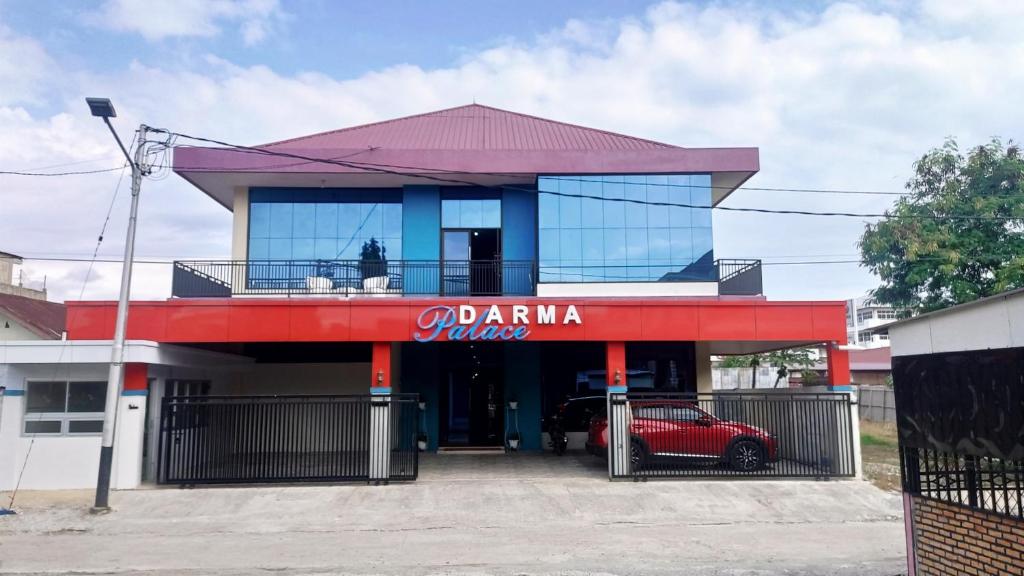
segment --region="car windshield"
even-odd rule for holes
[[[637,406],[633,408],[633,415],[637,418],[668,420],[684,422],[693,422],[705,416],[703,412],[693,407],[679,405],[664,404],[658,405]]]

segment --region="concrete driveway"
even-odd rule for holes
[[[0,517],[0,575],[37,573],[190,575],[205,574],[529,574],[672,575],[683,574],[759,575],[776,574],[899,574],[905,571],[900,498],[860,481],[704,481],[611,483],[601,477],[601,463],[583,455],[518,457],[459,455],[426,458],[419,482],[377,487],[351,485],[138,490],[113,494],[114,513],[93,517],[86,512],[92,494],[82,492],[19,494],[19,515]]]

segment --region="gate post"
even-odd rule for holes
[[[631,439],[629,428],[631,417],[627,394],[625,342],[606,342],[606,372],[608,431],[608,471],[610,480],[628,477],[632,474],[630,457]]]
[[[373,381],[370,388],[369,449],[369,480],[375,484],[386,483],[390,476],[391,434],[391,382],[390,377],[391,365],[391,342],[374,342],[372,346],[372,361]]]
[[[374,392],[371,394],[370,405],[369,480],[375,484],[386,483],[390,477],[390,461],[391,449],[390,442],[391,436],[390,415],[392,402],[390,394],[383,394]]]

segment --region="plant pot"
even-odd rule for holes
[[[426,451],[428,447],[428,439],[426,435],[420,435],[417,440],[417,446],[420,452]]]
[[[518,407],[518,401],[509,401],[508,405],[510,410],[516,410]]]
[[[513,451],[517,451],[519,446],[520,440],[516,438],[510,438],[508,441],[509,448]]]

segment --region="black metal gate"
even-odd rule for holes
[[[610,475],[614,478],[687,477],[853,477],[856,473],[850,394],[843,393],[802,393],[745,391],[704,394],[680,393],[643,393],[611,394],[609,400]]]
[[[192,484],[327,481],[415,480],[418,473],[417,429],[418,394],[396,394],[388,396],[293,395],[283,396],[181,396],[164,398],[161,413],[158,482],[162,484]],[[381,453],[376,461],[385,463],[383,470],[372,471],[371,447],[378,447]]]

